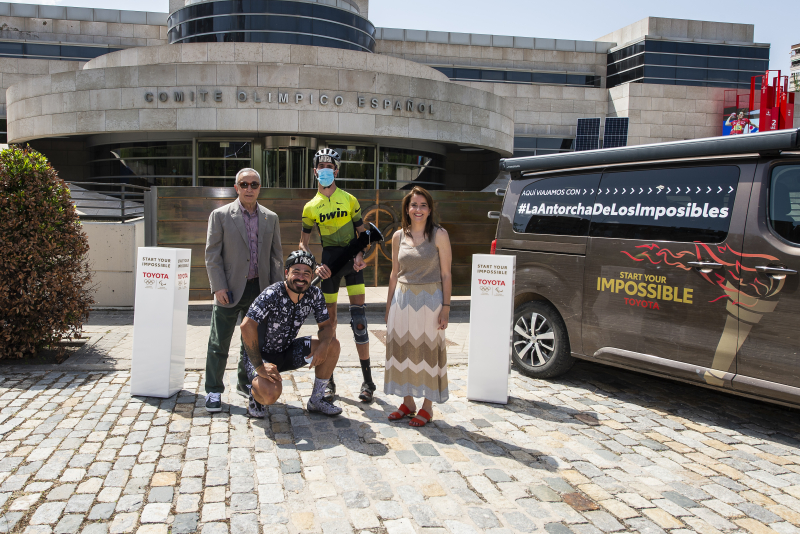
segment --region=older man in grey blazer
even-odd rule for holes
[[[278,218],[276,214],[256,202],[261,184],[259,172],[247,167],[237,173],[234,187],[238,196],[235,201],[213,211],[209,218],[205,258],[206,266],[214,299],[207,355],[205,388],[206,392],[206,409],[210,412],[221,412],[221,394],[224,390],[223,377],[227,361],[230,344],[239,316],[244,317],[252,303],[265,287],[283,280],[283,258]],[[239,357],[238,382],[237,389],[246,392],[247,375]]]

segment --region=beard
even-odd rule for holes
[[[302,294],[308,291],[311,285],[304,281],[299,282],[305,286],[301,289],[297,287],[297,281],[286,281],[287,288],[294,292],[298,294]]]

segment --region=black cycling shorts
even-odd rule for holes
[[[364,278],[363,271],[354,272],[354,259],[348,262],[338,273],[334,273],[330,278],[321,281],[321,287],[322,291],[325,296],[326,303],[337,302],[333,295],[338,296],[341,281],[343,277],[347,287],[360,286],[353,294],[363,294]],[[345,247],[323,247],[321,264],[329,265],[344,251]],[[352,292],[348,291],[349,295]]]
[[[264,362],[276,365],[279,373],[292,371],[309,365],[305,360],[311,353],[311,335],[294,339],[286,350],[278,353],[268,353],[262,351],[261,356]],[[251,383],[257,374],[248,357],[245,354],[242,358],[245,363],[248,379]]]

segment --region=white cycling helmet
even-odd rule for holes
[[[313,159],[313,165],[315,170],[320,162],[329,162],[334,164],[335,168],[338,169],[340,161],[340,156],[335,150],[328,148],[323,148],[317,151]]]

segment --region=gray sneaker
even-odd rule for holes
[[[255,401],[254,399],[250,398],[248,405],[248,414],[253,418],[264,418],[266,414],[266,407]]]
[[[324,414],[330,416],[338,415],[342,413],[342,408],[334,405],[323,398],[321,398],[317,401],[313,402],[310,398],[307,404],[307,410],[310,412],[315,412]]]

